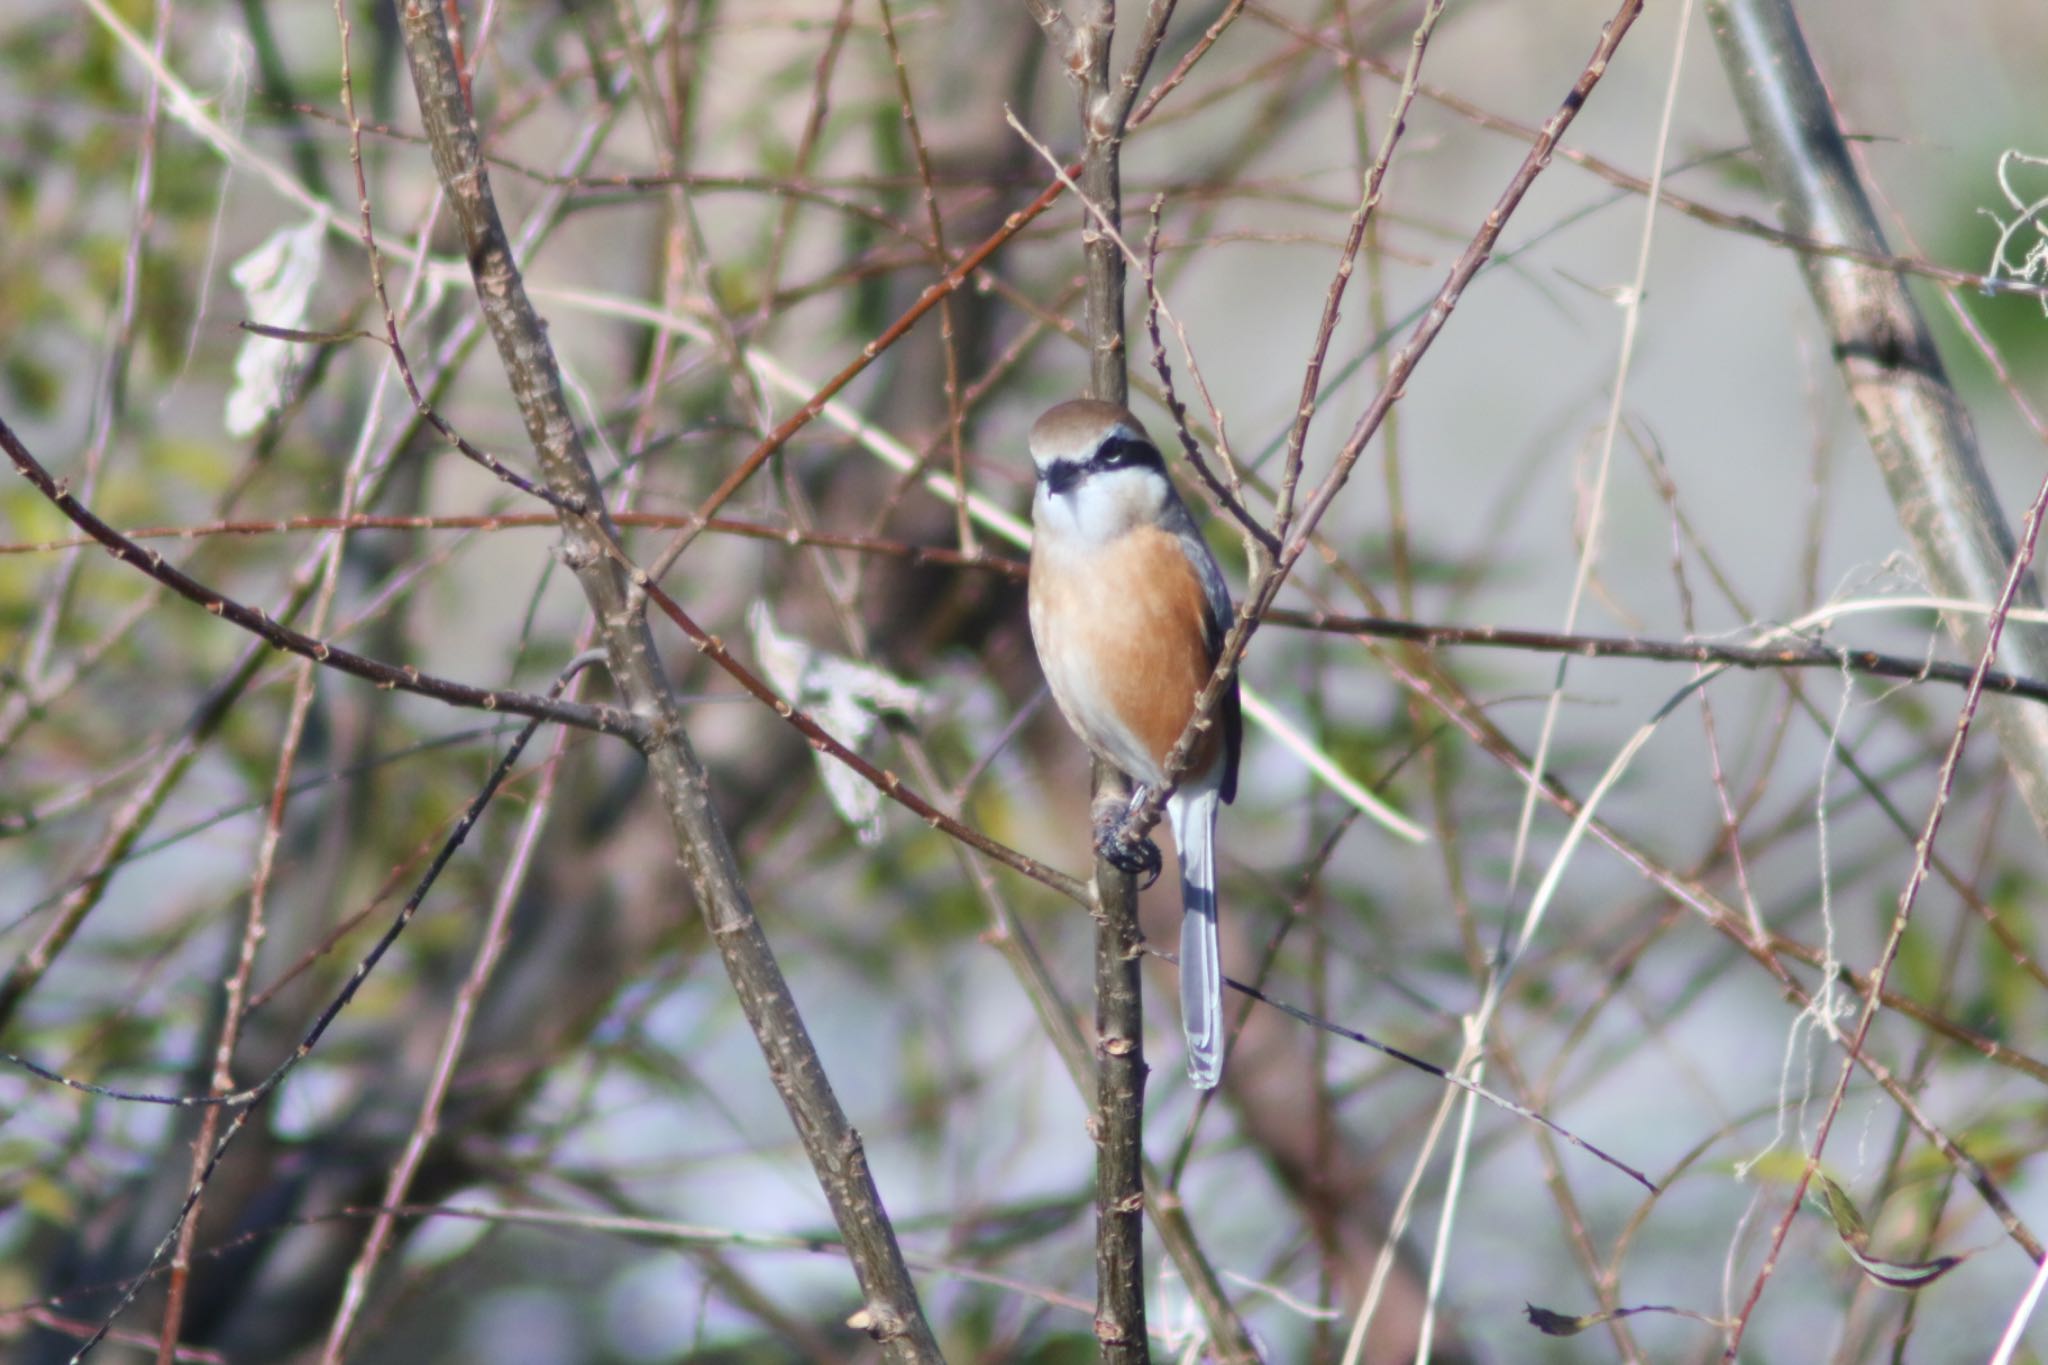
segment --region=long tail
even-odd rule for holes
[[[1179,851],[1183,904],[1180,950],[1181,1006],[1189,1076],[1196,1089],[1211,1089],[1219,1083],[1224,1062],[1223,985],[1218,934],[1214,839],[1218,806],[1217,790],[1178,791],[1169,800],[1167,809]]]

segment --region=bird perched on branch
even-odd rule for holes
[[[1037,652],[1058,707],[1089,749],[1140,785],[1129,810],[1169,780],[1165,761],[1193,717],[1196,700],[1213,673],[1233,610],[1220,568],[1166,472],[1162,455],[1136,417],[1117,404],[1077,399],[1049,409],[1034,425],[1028,438],[1037,473],[1029,583],[1030,622]],[[1180,960],[1182,1014],[1191,1082],[1204,1090],[1219,1083],[1223,1061],[1222,977],[1217,929],[1215,834],[1218,804],[1235,796],[1242,731],[1239,691],[1234,678],[1193,749],[1165,808],[1179,850],[1183,905]],[[1156,878],[1161,860],[1156,845],[1125,833],[1128,809],[1096,825],[1096,851],[1124,871]]]

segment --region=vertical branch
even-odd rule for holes
[[[1141,945],[1135,880],[1098,858],[1096,870],[1097,918],[1095,970],[1097,1053],[1095,1136],[1097,1144],[1097,1336],[1105,1362],[1148,1361],[1143,1264],[1144,1161],[1142,1139],[1144,1089],[1147,1071],[1143,1048]],[[1116,18],[1115,0],[1085,0],[1081,19],[1039,17],[1049,37],[1066,42],[1065,59],[1078,87],[1083,149],[1079,187],[1102,221],[1084,208],[1082,237],[1085,262],[1084,321],[1090,353],[1089,392],[1098,399],[1123,405],[1128,399],[1124,302],[1126,266],[1118,234],[1121,208],[1120,151],[1135,96],[1172,10],[1171,0],[1155,0],[1128,67],[1120,76],[1112,74],[1111,57]],[[1095,765],[1091,811],[1121,810],[1131,798],[1126,777],[1098,760]]]
[[[1925,321],[1897,273],[1858,261],[1803,252],[1798,259],[1868,441],[1922,569],[1940,594],[1984,604],[1997,601],[2018,549],[1986,475],[1968,416],[1941,363]],[[1720,56],[1786,231],[1866,253],[1886,254],[1885,240],[1793,10],[1784,0],[1710,0],[1708,11]],[[1994,703],[1988,709],[2017,788],[2036,826],[2048,832],[2048,713],[2041,708]],[[2029,676],[2048,675],[2048,645],[2036,629],[2008,629],[1996,665]],[[1993,637],[1989,621],[1976,615],[1950,614],[1947,627],[1966,654],[1981,655]],[[2021,583],[2018,606],[2038,606],[2040,596],[2031,578]]]
[[[645,754],[668,816],[679,863],[834,1215],[865,1299],[856,1320],[894,1362],[935,1362],[941,1359],[866,1161],[862,1142],[839,1105],[742,881],[736,856],[711,801],[709,781],[680,721],[676,699],[643,611],[645,575],[633,576],[606,551],[616,541],[568,403],[546,326],[532,306],[500,219],[441,9],[430,0],[403,0],[399,7],[403,39],[435,168],[464,237],[480,304],[561,519],[564,561],[571,565],[595,615],[614,682],[631,710],[653,728]]]
[[[1174,6],[1172,0],[1151,0],[1145,28],[1124,70],[1113,78],[1110,61],[1116,9],[1114,0],[1087,0],[1087,15],[1073,28],[1068,63],[1079,84],[1083,145],[1082,169],[1078,184],[1087,203],[1099,207],[1102,225],[1084,207],[1083,240],[1086,268],[1084,323],[1090,346],[1090,393],[1098,399],[1123,405],[1128,399],[1124,303],[1127,264],[1117,236],[1121,231],[1120,151],[1139,87],[1159,47]]]
[[[1095,1329],[1105,1362],[1134,1362],[1148,1360],[1144,1298],[1143,1231],[1144,1199],[1142,1129],[1146,1064],[1143,1051],[1142,952],[1135,880],[1098,857],[1095,882],[1097,897],[1095,969],[1096,1023],[1096,1110],[1091,1123],[1097,1143],[1097,1306]],[[1129,800],[1129,783],[1121,773],[1098,759],[1094,768],[1094,804],[1122,808]]]
[[[1097,1303],[1095,1330],[1105,1363],[1149,1360],[1144,1297],[1142,1128],[1147,1067],[1144,1054],[1141,943],[1135,878],[1098,857],[1095,872],[1097,928],[1095,949],[1096,1111],[1091,1122],[1097,1145]],[[1096,120],[1109,85],[1115,0],[1088,0],[1075,34],[1084,146],[1080,187],[1113,223],[1119,218],[1121,122],[1112,130]],[[1097,398],[1122,405],[1128,397],[1124,333],[1125,263],[1118,245],[1082,211],[1085,266],[1084,323],[1090,354],[1089,391]],[[1092,828],[1104,806],[1118,811],[1130,801],[1130,781],[1113,767],[1099,760],[1093,765]]]
[[[1075,50],[1069,57],[1076,67],[1083,138],[1082,170],[1078,183],[1087,201],[1099,207],[1108,227],[1120,232],[1122,120],[1111,123],[1110,61],[1115,22],[1115,0],[1086,0],[1087,13],[1075,28]],[[1091,395],[1106,402],[1122,404],[1129,398],[1124,335],[1125,262],[1116,241],[1084,209],[1082,235],[1085,263],[1084,326],[1089,342]]]

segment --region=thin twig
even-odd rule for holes
[[[1213,720],[1214,711],[1235,675],[1248,641],[1264,619],[1302,552],[1314,542],[1317,527],[1387,414],[1403,394],[1414,369],[1445,326],[1468,285],[1489,258],[1505,226],[1551,158],[1551,152],[1604,75],[1611,58],[1642,8],[1643,0],[1623,0],[1564,100],[1543,126],[1542,134],[1511,178],[1406,341],[1389,363],[1387,380],[1353,426],[1331,468],[1306,501],[1280,555],[1248,591],[1222,647],[1214,673],[1197,700],[1190,722],[1164,763],[1170,781],[1149,789],[1143,802],[1129,813],[1127,832],[1142,835],[1157,822],[1179,776]]]
[[[949,259],[943,223],[934,186],[930,155],[918,120],[908,69],[904,60],[889,0],[878,0],[884,40],[892,61],[901,112],[918,172],[933,258],[943,274]],[[943,388],[947,411],[947,440],[955,482],[964,488],[967,484],[959,353],[950,291],[940,298],[940,341],[944,370]],[[960,552],[971,555],[977,548],[972,520],[963,504],[956,504],[956,525]]]
[[[1430,38],[1445,8],[1444,0],[1429,0],[1410,40],[1408,63],[1377,154],[1368,170],[1331,279],[1302,383],[1294,417],[1289,426],[1273,525],[1275,537],[1285,537],[1291,528],[1297,486],[1303,470],[1306,437],[1319,404],[1322,371],[1357,255],[1381,197],[1384,180],[1405,128]]]
[[[1886,272],[1916,276],[1941,284],[1949,290],[1969,290],[1989,296],[2003,294],[2048,296],[2048,286],[2000,275],[1978,273],[1934,262],[1924,257],[1876,251],[1793,232],[1750,215],[1726,211],[1666,188],[1657,191],[1657,203],[1702,223],[1739,234],[1810,257],[1850,262]],[[1346,70],[1364,69],[1390,80],[1401,80],[1401,66],[1370,54],[1349,48],[1334,34],[1315,32],[1265,4],[1248,8],[1254,18],[1300,41],[1321,48]],[[1529,143],[1541,136],[1539,130],[1490,110],[1446,87],[1423,82],[1416,86],[1421,97],[1480,127]],[[1637,194],[1650,194],[1654,183],[1580,148],[1558,147],[1556,155],[1620,189]]]
[[[570,731],[557,730],[554,748],[546,763],[501,873],[469,972],[456,995],[415,1121],[404,1147],[386,1177],[382,1205],[363,1238],[329,1328],[322,1360],[340,1362],[367,1298],[371,1278],[393,1236],[397,1219],[389,1210],[406,1202],[416,1175],[440,1129],[441,1116],[462,1053],[485,992],[510,941],[511,921],[543,832],[554,815],[554,796]]]
[[[684,731],[673,690],[626,573],[605,550],[616,538],[601,511],[600,491],[562,390],[559,370],[544,324],[529,300],[496,208],[474,125],[460,86],[444,20],[437,6],[413,0],[401,7],[401,31],[437,171],[463,233],[482,311],[495,339],[545,477],[558,493],[592,510],[587,517],[564,516],[565,553],[601,626],[614,684],[654,729],[647,749],[650,771],[663,798],[680,862],[782,1097],[843,1233],[865,1300],[860,1325],[893,1361],[930,1362],[941,1358],[869,1169],[861,1142],[840,1107],[741,879],[737,858],[711,802],[708,777]]]
[[[506,780],[540,723],[537,719],[524,726],[443,843],[397,915],[289,1055],[252,1087],[226,1094],[213,1093],[194,1097],[162,1097],[160,1102],[176,1107],[232,1108],[235,1117],[211,1146],[175,1217],[142,1268],[128,1281],[116,1303],[105,1315],[96,1334],[83,1343],[73,1357],[74,1365],[87,1355],[150,1279],[176,1243],[227,1151],[259,1106],[317,1045],[412,920],[426,896]],[[592,654],[573,660],[554,684],[557,692],[600,656]]]
[[[2018,547],[2001,511],[1961,396],[1950,382],[1926,321],[1897,273],[1853,261],[1809,255],[1799,258],[1814,305],[1828,333],[1836,364],[1921,569],[1941,594],[1981,601],[1999,600]],[[1770,189],[1790,230],[1884,254],[1887,244],[1794,11],[1782,0],[1709,0],[1710,27]],[[2001,705],[1988,711],[2012,777],[2037,828],[2048,833],[2048,715]],[[2002,632],[2000,664],[2015,672],[2048,676],[2048,639],[2033,631]],[[1950,617],[1947,626],[1966,656],[1980,655],[1991,633],[1982,621]],[[2027,579],[2014,603],[2039,607],[2039,590]]]
[[[639,741],[646,728],[628,714],[610,706],[554,702],[532,694],[480,688],[427,674],[415,667],[378,661],[288,627],[261,610],[232,599],[167,563],[161,554],[133,543],[86,508],[35,457],[6,423],[0,418],[0,446],[25,478],[87,535],[107,549],[111,555],[274,648],[309,659],[387,689],[412,692],[464,708],[508,712]]]

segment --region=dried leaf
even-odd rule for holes
[[[297,227],[280,229],[233,265],[230,276],[244,295],[251,317],[265,327],[290,332],[304,324],[313,288],[318,280],[326,227],[317,217]],[[242,438],[253,434],[289,399],[299,351],[292,341],[254,334],[245,339],[235,361],[236,384],[227,401],[224,423],[229,434]]]
[[[877,727],[882,714],[921,715],[929,699],[924,691],[879,669],[813,647],[778,630],[765,603],[756,602],[748,616],[756,655],[766,676],[790,704],[810,714],[832,736],[857,752]],[[828,795],[865,847],[880,841],[882,794],[832,756],[821,751],[816,754]]]
[[[1547,1335],[1559,1337],[1572,1337],[1606,1319],[1607,1315],[1600,1313],[1574,1318],[1531,1304],[1525,1304],[1525,1311],[1531,1324]]]
[[[1669,1305],[1636,1305],[1574,1317],[1526,1303],[1525,1311],[1530,1323],[1545,1334],[1558,1337],[1570,1337],[1610,1321],[1648,1313],[1681,1317],[1715,1327],[1725,1326],[1722,1320],[1696,1311]]]

